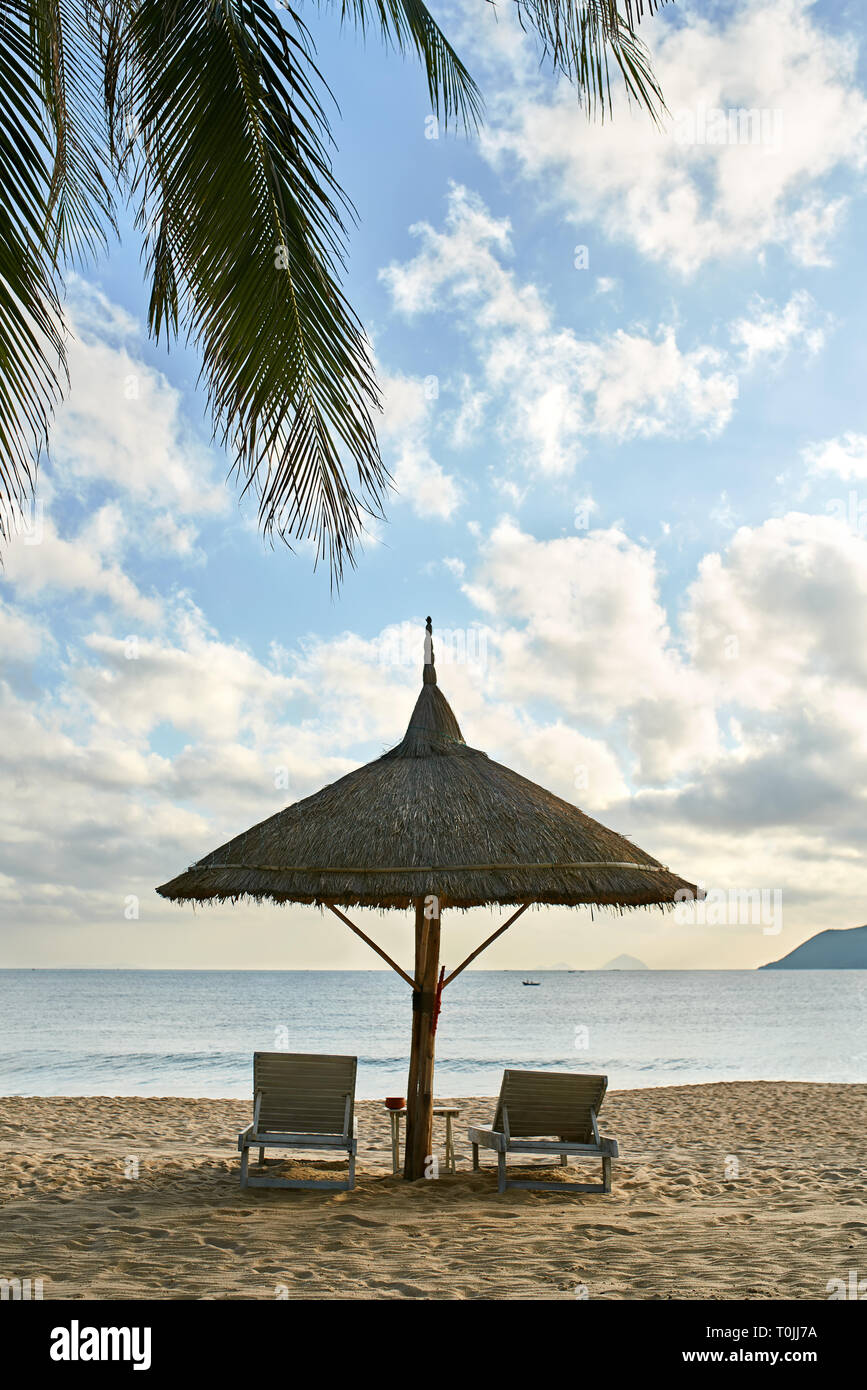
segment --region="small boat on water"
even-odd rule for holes
[[[523,980],[522,982],[524,986],[539,986],[541,982],[537,981],[529,980]]]

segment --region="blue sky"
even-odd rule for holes
[[[195,914],[160,901],[152,888],[224,839],[398,741],[419,684],[423,616],[442,634],[437,667],[468,741],[567,797],[708,888],[781,892],[780,933],[754,923],[676,921],[653,912],[612,917],[554,910],[531,914],[489,954],[489,966],[597,965],[625,950],[656,966],[741,967],[779,956],[816,930],[863,921],[867,545],[867,424],[864,406],[867,113],[861,7],[790,0],[678,5],[644,26],[672,116],[662,133],[621,103],[610,126],[588,124],[567,87],[553,81],[506,9],[468,0],[435,9],[487,96],[487,124],[477,139],[434,132],[419,68],[318,18],[319,62],[337,96],[335,170],[358,209],[346,285],[371,339],[386,399],[380,440],[397,488],[338,596],[306,552],[265,547],[210,441],[194,354],[149,343],[138,243],[130,225],[106,259],[69,280],[72,385],[41,480],[32,531],[12,542],[0,586],[3,715],[2,962],[10,965],[371,967],[364,948],[311,909],[221,908]],[[480,912],[444,926],[447,961],[491,929]],[[409,923],[394,913],[373,928],[393,955],[409,954]],[[765,112],[758,143],[714,119],[736,109]],[[690,141],[689,130],[715,131],[721,143]]]

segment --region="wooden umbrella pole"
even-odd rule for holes
[[[420,995],[423,964],[424,928],[423,900],[416,900],[415,907],[415,986],[412,997],[413,1002],[412,1031],[406,1101],[407,1115],[404,1178],[409,1178],[410,1136],[417,1112],[418,1071],[421,1052],[420,1016],[415,1004]]]
[[[425,917],[423,898],[416,902],[416,988],[413,993],[413,1023],[407,1098],[406,1142],[404,1178],[411,1181],[424,1177],[426,1162],[431,1153],[432,1136],[434,1059],[435,1037],[433,1023],[439,967],[440,939],[440,916]]]

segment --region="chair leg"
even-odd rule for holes
[[[242,1188],[247,1188],[248,1166],[248,1156],[249,1152],[246,1146],[241,1153],[241,1161],[240,1184]]]
[[[355,1182],[355,1170],[356,1156],[354,1152],[350,1152],[349,1159],[348,1190],[354,1190]]]
[[[472,1147],[472,1166],[474,1171],[478,1171],[480,1169],[479,1156],[479,1145],[473,1142]]]
[[[607,1156],[602,1158],[603,1178],[604,1193],[611,1194],[611,1158]]]
[[[504,1151],[498,1151],[498,1192],[503,1193],[506,1189],[506,1156]]]
[[[560,1155],[560,1166],[565,1167],[568,1165],[568,1155],[564,1153]]]
[[[265,1160],[265,1151],[264,1147],[259,1146],[259,1158],[258,1160],[260,1165],[264,1164]]]

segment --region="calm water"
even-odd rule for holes
[[[437,1041],[438,1096],[496,1093],[504,1065],[606,1072],[612,1089],[739,1079],[867,1081],[867,971],[711,972],[541,972],[539,988],[523,988],[521,972],[467,972],[445,991]],[[404,1091],[411,1020],[409,989],[390,972],[226,972],[0,970],[0,1094],[100,1094],[248,1096],[253,1049],[356,1053],[359,1058],[359,1095],[370,1098]]]

